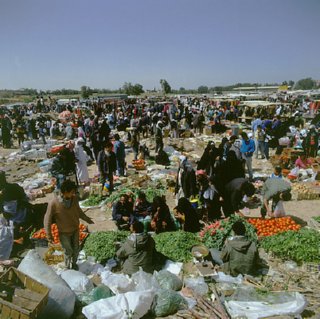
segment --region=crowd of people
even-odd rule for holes
[[[133,233],[132,237],[118,252],[118,257],[123,258],[131,254],[133,237],[138,246],[154,249],[154,243],[148,237],[136,235],[152,231],[158,233],[180,229],[190,232],[198,233],[204,223],[226,218],[233,214],[242,214],[241,210],[245,205],[245,199],[255,195],[253,168],[253,157],[266,162],[270,157],[269,148],[276,148],[276,153],[280,154],[285,146],[278,141],[289,133],[289,144],[299,147],[305,152],[294,164],[305,169],[309,167],[308,157],[315,157],[319,150],[319,128],[320,120],[306,128],[299,112],[306,112],[305,103],[295,104],[290,108],[281,105],[270,113],[270,109],[260,108],[253,114],[251,108],[242,108],[238,101],[220,103],[203,98],[183,98],[168,101],[140,100],[129,100],[118,102],[98,101],[87,103],[85,108],[79,104],[63,106],[53,103],[47,104],[40,97],[36,104],[1,112],[1,135],[3,148],[12,148],[15,137],[22,148],[25,140],[38,139],[44,144],[50,139],[60,139],[64,144],[52,161],[51,174],[56,179],[56,189],[61,194],[49,203],[45,216],[44,224],[51,240],[50,226],[54,217],[62,236],[61,243],[66,252],[68,267],[75,267],[78,248],[75,243],[78,233],[77,226],[80,217],[89,223],[93,222],[80,209],[76,196],[77,185],[88,185],[90,181],[88,166],[94,164],[98,170],[102,190],[107,189],[109,194],[114,191],[114,176],[125,176],[127,172],[127,153],[131,148],[135,160],[146,158],[151,155],[146,143],[152,139],[154,144],[156,164],[169,165],[170,161],[164,149],[164,138],[169,135],[171,139],[186,138],[191,134],[202,135],[206,123],[210,123],[211,131],[221,133],[227,130],[225,121],[233,121],[237,123],[244,117],[252,116],[252,120],[242,132],[236,132],[229,137],[225,134],[218,146],[213,140],[208,142],[199,161],[195,162],[184,155],[180,155],[175,186],[176,205],[171,211],[164,196],[155,196],[152,202],[148,202],[145,194],[141,191],[136,198],[131,194],[123,194],[117,202],[113,203],[112,217],[119,230],[130,229]],[[283,202],[291,199],[290,184],[281,177],[281,168],[276,167],[274,172],[266,181],[262,189],[263,200],[261,211],[262,217],[278,217],[284,214]],[[18,200],[23,201],[20,188],[11,192],[4,176],[1,176],[1,207],[8,219],[13,219],[19,225],[25,222],[21,205],[8,208],[8,203]],[[243,227],[238,225],[235,229],[236,234],[243,236]],[[137,259],[151,259],[142,247],[143,254]],[[255,249],[245,243],[249,250]],[[284,113],[289,119],[283,120]],[[131,269],[132,264],[124,266]],[[255,259],[255,251],[251,254]]]

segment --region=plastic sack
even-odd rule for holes
[[[148,312],[151,307],[155,294],[153,290],[145,290],[147,291],[129,292],[117,295],[113,297],[106,299],[102,299],[98,301],[94,302],[87,306],[82,309],[82,313],[86,316],[87,319],[127,319],[129,318],[134,319],[138,319],[143,317]]]
[[[280,217],[284,217],[286,214],[284,208],[283,201],[280,200],[277,204],[274,210],[274,216],[278,218]]]
[[[75,301],[76,297],[73,291],[69,287],[66,282],[62,279],[47,265],[43,262],[38,253],[34,250],[30,250],[19,265],[18,269],[35,280],[50,288],[48,299],[48,303],[38,318],[41,319],[53,318],[66,319],[71,317],[74,311]]]
[[[163,268],[163,270],[166,270],[178,276],[180,273],[183,266],[183,263],[181,262],[174,262],[170,260],[167,259]]]
[[[133,281],[130,279],[128,275],[120,274],[115,274],[108,270],[101,272],[100,277],[101,275],[101,282],[106,285],[116,294],[124,293],[130,291],[134,290],[135,285]]]
[[[297,167],[295,167],[290,171],[289,175],[292,176],[297,177],[299,174],[299,170],[301,170]]]
[[[163,289],[170,289],[176,291],[178,291],[182,289],[183,283],[180,278],[166,270],[162,270],[157,273],[155,271],[155,278],[157,279],[159,286]]]
[[[109,298],[114,296],[114,294],[108,286],[101,284],[100,285],[93,289],[88,293],[85,293],[79,296],[79,299],[82,303],[87,305],[99,300]]]
[[[179,310],[188,308],[188,304],[186,300],[177,292],[167,289],[161,289],[156,292],[152,309],[156,317],[162,317],[170,315],[175,313]]]
[[[104,268],[101,264],[92,262],[87,260],[82,262],[77,263],[78,267],[80,272],[86,275],[94,274],[98,274],[104,270]]]
[[[288,137],[282,137],[281,139],[280,137],[278,141],[280,146],[288,146],[290,143],[290,138]]]
[[[133,274],[132,273],[131,279],[134,281],[135,285],[135,291],[141,291],[154,289],[158,289],[160,288],[158,283],[154,276],[151,274],[144,272],[141,267],[139,270],[139,271]]]
[[[222,272],[218,272],[217,275],[214,275],[213,278],[216,282],[224,282],[228,283],[241,284],[243,280],[243,277],[240,273],[237,277],[233,277]]]
[[[13,240],[13,222],[11,221],[8,222],[5,218],[0,218],[0,260],[6,260],[10,258],[11,250],[12,252]]]
[[[274,303],[263,301],[237,301],[231,300],[225,302],[226,309],[231,316],[231,318],[235,318],[244,317],[248,319],[256,319],[268,317],[272,316],[285,315],[297,315],[301,314],[306,307],[307,303],[303,295],[296,292],[291,294],[292,296],[291,300],[283,302]]]
[[[207,294],[209,290],[208,286],[205,282],[203,277],[198,277],[194,278],[190,277],[189,278],[185,278],[184,281],[185,286],[192,289],[195,293],[201,295],[201,296]]]
[[[73,292],[77,295],[79,295],[86,292],[90,292],[94,287],[92,282],[91,281],[87,276],[80,272],[75,270],[67,270],[63,272],[60,275],[63,280],[65,280],[68,285]]]

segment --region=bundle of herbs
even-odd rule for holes
[[[158,234],[154,237],[156,244],[156,250],[161,253],[167,257],[171,260],[177,262],[187,262],[192,260],[191,250],[193,246],[200,244],[200,240],[197,235],[189,232],[181,231],[176,231],[174,232],[166,232]]]
[[[129,232],[125,231],[100,231],[102,232],[91,233],[86,240],[84,246],[84,250],[87,256],[92,256],[96,258],[96,260],[102,263],[106,262],[107,260],[115,257],[116,251],[116,243],[120,242],[124,242],[129,235]]]
[[[320,232],[316,230],[312,229],[303,228],[299,231],[289,231],[277,234],[277,235],[266,237],[261,241],[261,245],[266,251],[271,252],[276,256],[286,260],[290,259],[300,264],[304,262],[320,262]]]

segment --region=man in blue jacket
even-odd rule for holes
[[[120,138],[119,134],[115,134],[114,137],[115,140],[114,145],[114,152],[116,157],[117,173],[120,176],[124,176],[125,164],[125,155],[126,157],[125,150],[125,146],[124,142],[120,140]]]
[[[248,171],[250,181],[251,180],[253,179],[252,158],[253,154],[255,151],[255,143],[252,139],[248,137],[247,133],[243,132],[241,134],[242,139],[242,143],[240,149],[241,155],[242,153],[242,158],[245,160]]]

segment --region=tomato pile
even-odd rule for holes
[[[54,244],[58,244],[60,243],[59,236],[59,232],[56,224],[52,224],[51,227],[51,233],[53,238],[53,242]],[[86,226],[83,224],[79,224],[79,241],[81,242],[87,237],[88,233],[88,231],[87,226]],[[32,236],[32,238],[37,239],[47,239],[46,233],[44,228],[42,228],[34,233]]]
[[[301,228],[301,226],[295,223],[291,217],[287,216],[286,217],[274,218],[270,219],[254,218],[249,218],[248,221],[251,224],[256,228],[257,232],[257,234],[259,237],[275,235],[275,234],[283,232],[290,230],[297,231]]]

